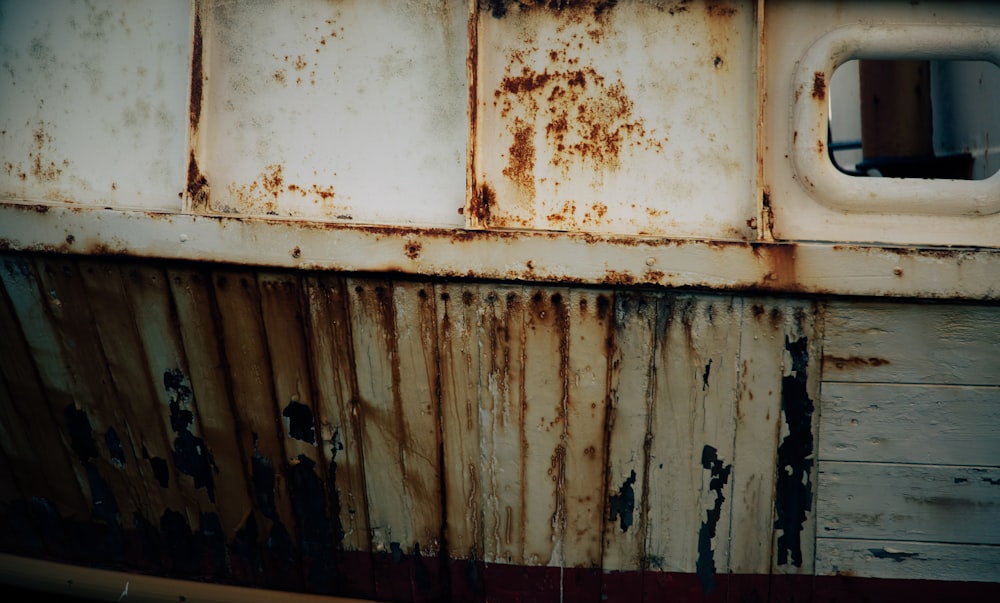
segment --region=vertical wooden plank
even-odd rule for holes
[[[737,373],[735,360],[739,345],[740,301],[730,297],[678,296],[661,306],[659,335],[661,346],[657,357],[655,415],[651,456],[647,550],[651,565],[672,571],[696,572],[704,594],[712,594],[716,588],[715,573],[728,567],[728,533],[732,507],[730,478],[733,458],[734,406]]]
[[[139,335],[139,324],[133,310],[133,302],[124,284],[129,268],[117,263],[83,260],[80,264],[81,283],[89,298],[95,326],[106,357],[110,376],[119,395],[117,403],[127,422],[126,428],[133,434],[139,434],[143,454],[153,468],[153,475],[162,488],[158,501],[149,501],[154,507],[140,510],[147,519],[159,524],[162,531],[171,520],[185,523],[188,530],[197,529],[200,523],[200,501],[207,506],[208,501],[196,494],[190,482],[182,481],[173,444],[170,436],[172,420],[162,374],[151,373],[149,359]],[[205,573],[204,569],[197,566],[189,548],[190,542],[173,541],[164,559],[170,569],[183,573]],[[150,348],[159,352],[171,344],[168,340],[151,342]],[[146,308],[150,312],[143,317],[153,324],[164,319],[163,315],[153,316],[154,308]],[[177,535],[185,529],[171,529]]]
[[[400,565],[404,555],[410,555],[415,541],[413,525],[406,504],[406,476],[404,453],[405,428],[401,409],[398,340],[392,285],[391,281],[349,279],[347,283],[351,296],[352,335],[355,354],[369,518],[375,564],[375,598],[408,601],[411,596],[409,568]]]
[[[71,258],[39,258],[36,263],[39,282],[45,293],[45,303],[61,346],[69,381],[60,385],[74,401],[63,409],[73,448],[87,475],[95,509],[93,526],[106,525],[109,535],[101,555],[125,556],[125,529],[136,528],[138,550],[129,554],[131,562],[157,567],[168,559],[145,536],[160,530],[164,516],[186,518],[186,506],[171,486],[176,484],[170,461],[170,449],[165,437],[163,425],[152,412],[148,377],[136,370],[134,359],[141,358],[141,349],[137,351],[130,311],[118,274],[96,292],[86,287],[78,262]],[[97,271],[96,263],[82,269]]]
[[[265,550],[263,565],[267,585],[276,588],[300,588],[300,576],[296,570],[299,554],[291,537],[298,530],[287,485],[289,459],[284,448],[284,431],[272,376],[272,370],[261,311],[260,293],[254,273],[231,270],[213,273],[214,291],[226,357],[229,381],[231,385],[237,424],[242,426],[240,432],[241,448],[250,453],[251,479],[257,510],[268,521],[259,527],[256,518],[247,518],[254,523],[246,525],[245,540],[259,540]]]
[[[89,515],[89,503],[81,488],[72,461],[65,431],[53,415],[33,360],[32,352],[4,287],[0,292],[0,323],[3,329],[3,343],[0,347],[0,379],[5,397],[0,403],[0,443],[6,453],[11,469],[24,491],[26,497],[45,497],[63,517],[77,518]],[[8,280],[17,279],[14,264],[2,263],[0,271],[7,273],[7,278],[0,278],[0,286]]]
[[[565,558],[566,503],[565,498],[566,476],[566,422],[568,406],[569,321],[568,300],[564,290],[534,290],[528,302],[525,337],[525,422],[524,426],[525,448],[525,477],[523,494],[525,499],[525,560],[528,565],[563,566]]]
[[[480,383],[483,367],[491,361],[482,358],[480,333],[481,321],[479,314],[480,289],[468,286],[440,284],[434,290],[437,303],[438,340],[440,347],[440,414],[444,468],[445,504],[449,553],[452,558],[468,560],[466,568],[475,569],[487,554],[493,560],[499,526],[496,520],[496,501],[491,497],[498,471],[514,470],[506,457],[498,461],[490,442],[482,442],[480,437],[492,433],[496,416],[487,417],[484,411],[495,403],[495,397],[484,392]],[[477,571],[452,572],[450,587],[452,596],[476,601],[484,595]]]
[[[282,273],[258,273],[258,284],[261,296],[261,311],[274,389],[274,396],[279,406],[283,444],[288,464],[285,477],[297,527],[295,535],[302,559],[301,569],[307,589],[330,592],[332,587],[334,561],[333,552],[334,539],[328,513],[329,503],[328,499],[326,462],[319,447],[321,433],[318,429],[314,386],[306,349],[304,315],[301,284],[298,276]]]
[[[481,301],[483,316],[478,329],[480,421],[481,447],[484,460],[483,475],[483,558],[486,563],[523,564],[521,491],[522,445],[521,421],[522,413],[523,346],[522,293],[519,287],[489,287]]]
[[[305,278],[305,288],[308,301],[309,338],[313,373],[318,397],[316,401],[323,451],[329,471],[330,511],[335,541],[346,554],[339,560],[337,573],[345,595],[370,598],[374,594],[370,567],[362,563],[371,549],[368,521],[360,422],[350,321],[347,307],[348,295],[342,278],[325,275],[311,275]]]
[[[565,430],[565,494],[566,518],[564,567],[579,569],[564,575],[563,598],[579,601],[600,601],[600,564],[602,559],[605,489],[605,467],[606,427],[608,408],[609,361],[612,353],[613,296],[607,291],[572,290],[568,292],[568,339],[564,353],[568,355]]]
[[[781,424],[781,397],[782,367],[785,350],[785,315],[793,306],[786,300],[752,298],[746,300],[743,311],[739,359],[739,388],[736,400],[736,437],[732,478],[734,506],[730,533],[731,551],[729,568],[732,573],[749,574],[768,574],[771,566],[772,536],[774,521],[774,491],[778,437]]]
[[[411,521],[412,533],[404,548],[412,565],[411,588],[413,601],[440,600],[442,592],[438,560],[444,528],[444,503],[438,391],[439,387],[439,357],[434,289],[426,284],[401,281],[395,284],[392,291],[397,339],[399,407],[403,427],[402,456],[405,475],[405,497],[403,501]],[[464,305],[474,308],[476,300],[472,289],[462,296]],[[466,377],[475,380],[476,371],[471,371]]]
[[[772,581],[771,597],[777,599],[810,597],[815,562],[817,465],[815,461],[819,426],[818,409],[822,351],[822,316],[816,303],[805,302],[791,305],[784,312],[784,347],[780,396],[782,421],[776,456],[775,507],[774,541],[771,573],[785,575],[784,579]],[[793,592],[775,590],[779,587]]]
[[[172,268],[167,271],[171,298],[184,351],[188,361],[188,374],[197,410],[198,427],[218,469],[214,474],[217,495],[216,500],[225,541],[235,543],[229,550],[230,574],[244,584],[264,584],[260,544],[256,533],[258,520],[254,514],[255,504],[250,466],[253,447],[243,448],[242,442],[253,440],[234,411],[229,371],[225,356],[221,320],[214,301],[211,279],[208,273],[190,269]]]
[[[606,513],[603,534],[604,542],[602,566],[605,572],[602,594],[606,601],[630,602],[641,599],[641,584],[635,584],[634,572],[644,570],[646,521],[648,513],[647,480],[650,458],[653,382],[652,376],[658,341],[654,336],[659,295],[644,293],[619,291],[614,296],[614,352],[612,357],[609,390],[611,409],[608,422],[606,489]],[[630,572],[628,579],[620,579],[616,572]]]

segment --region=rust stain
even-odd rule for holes
[[[825,99],[826,89],[825,73],[821,71],[815,71],[812,89],[812,97],[818,101],[822,101]]]
[[[533,198],[535,193],[534,171],[535,153],[534,137],[535,131],[533,125],[517,118],[513,126],[513,142],[509,148],[507,166],[503,171],[503,175],[514,182],[527,194],[528,198]]]
[[[824,355],[823,360],[824,364],[831,364],[838,369],[867,367],[865,366],[878,367],[890,364],[889,360],[883,358],[873,357],[866,358],[857,356],[843,357],[828,355]]]
[[[46,161],[45,156],[47,147],[53,143],[53,137],[47,132],[45,122],[41,120],[33,132],[34,148],[28,153],[31,175],[41,182],[53,182],[62,174],[62,169],[58,167],[54,161]],[[26,175],[21,171],[19,166],[18,178],[22,181],[26,180]],[[7,164],[8,174],[13,170],[13,165]],[[62,164],[65,168],[69,162],[64,160]]]
[[[594,18],[600,20],[604,19],[611,9],[618,5],[618,0],[480,0],[479,4],[481,9],[488,10],[494,18],[502,18],[506,16],[512,6],[523,12],[535,9],[542,10],[552,10],[562,12],[569,12],[574,9],[578,15],[584,15],[588,10]]]
[[[818,139],[817,144],[817,149],[819,154],[821,155],[825,154],[825,146],[823,141]]]
[[[495,206],[496,200],[495,193],[489,185],[484,183],[479,188],[477,194],[473,195],[470,201],[470,210],[472,214],[479,223],[484,226],[489,224],[490,220],[491,209]]]
[[[751,243],[752,252],[755,258],[765,263],[767,269],[764,273],[762,286],[766,288],[783,287],[796,282],[796,261],[797,245],[793,243],[778,245]]]
[[[189,121],[192,132],[197,132],[199,127],[203,100],[203,84],[204,80],[202,26],[200,18],[200,1],[195,4],[195,15],[192,48],[190,96],[189,101]]]
[[[404,249],[405,255],[412,260],[414,260],[418,258],[422,250],[422,244],[417,240],[410,240],[405,243]]]
[[[192,150],[189,155],[187,192],[192,204],[193,211],[205,211],[209,209],[210,195],[210,191],[208,182],[205,176],[200,172],[194,151]]]
[[[726,2],[708,2],[705,7],[706,13],[711,17],[721,17],[726,18],[734,16],[738,12],[738,8]]]

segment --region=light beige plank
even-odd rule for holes
[[[736,385],[737,371],[735,364],[739,343],[740,306],[733,298],[685,295],[664,299],[660,312],[653,433],[650,455],[648,516],[646,554],[652,566],[670,571],[697,572],[704,578],[727,568],[729,555],[728,538],[732,504],[730,477],[733,464]]]
[[[437,556],[441,542],[444,495],[441,491],[441,458],[440,423],[438,397],[438,351],[434,289],[429,284],[400,281],[393,285],[398,361],[399,400],[403,431],[402,449],[406,496],[404,500],[412,525],[412,540],[405,542],[404,551],[419,545],[422,556]],[[467,372],[467,378],[475,380],[478,371]]]
[[[568,300],[563,290],[534,289],[528,291],[525,310],[524,411],[524,466],[522,495],[524,499],[524,562],[529,565],[561,566],[564,562],[564,541],[566,526],[566,421],[568,406],[569,359],[568,354],[569,323]]]
[[[568,360],[567,365],[565,483],[566,524],[564,564],[568,567],[599,567],[602,559],[603,533],[603,515],[605,506],[606,432],[608,405],[609,362],[612,352],[613,298],[608,291],[570,290],[568,297],[569,324],[567,348]]]
[[[414,530],[406,505],[404,454],[405,429],[401,408],[396,323],[392,285],[388,281],[348,279],[347,284],[351,297],[352,338],[355,355],[370,531],[373,551],[389,552],[393,541],[402,547],[414,542]]]
[[[820,460],[1000,466],[1000,387],[922,386],[873,384],[826,383],[822,389],[822,415],[820,439]]]
[[[633,292],[616,292],[614,302],[614,349],[609,387],[609,395],[612,406],[608,427],[609,432],[606,477],[606,496],[609,512],[604,522],[604,545],[602,567],[610,571],[634,571],[642,568],[644,563],[647,508],[648,499],[646,485],[650,459],[649,448],[652,438],[653,366],[657,355],[658,339],[654,337],[659,295]]]
[[[796,307],[785,300],[763,299],[746,299],[743,306],[741,336],[739,351],[739,388],[736,400],[735,462],[732,475],[733,497],[732,523],[730,533],[731,544],[730,571],[737,573],[766,573],[770,572],[774,515],[774,495],[778,438],[782,423],[781,406],[782,367],[785,351],[785,315]]]
[[[1000,306],[959,305],[955,304],[905,304],[838,301],[830,304],[827,312],[823,370],[825,381],[912,383],[967,385],[1000,385]]]
[[[476,306],[479,302],[477,293],[473,288],[456,285],[438,284],[434,288],[441,360],[441,423],[444,459],[445,503],[448,512],[447,535],[451,557],[482,559],[484,554],[483,516],[484,484],[492,480],[496,469],[492,459],[481,459],[480,422],[480,377],[479,320]]]
[[[223,339],[220,325],[213,313],[213,297],[211,293],[211,278],[204,272],[186,269],[171,269],[166,273],[171,297],[177,317],[177,326],[188,363],[187,372],[197,408],[197,430],[211,452],[217,469],[215,473],[216,499],[222,525],[228,540],[233,538],[253,508],[252,475],[248,465],[253,454],[252,436],[236,418],[226,375],[228,370],[223,359]],[[241,445],[248,442],[246,449]]]
[[[488,563],[503,563],[520,564],[524,562],[524,513],[522,492],[524,476],[523,416],[524,356],[524,296],[521,287],[484,287],[482,301],[483,314],[478,332],[479,360],[480,436],[485,466],[482,471],[483,493],[483,534],[484,560]]]
[[[817,538],[816,571],[818,575],[830,575],[841,574],[864,577],[895,579],[924,580],[931,578],[938,580],[984,582],[995,582],[1000,561],[1000,546],[962,545],[916,542]]]
[[[818,532],[826,537],[1000,545],[1000,469],[995,468],[841,462],[825,461],[820,464],[818,500]]]
[[[363,459],[361,452],[361,427],[359,419],[350,323],[347,312],[348,294],[342,280],[337,277],[311,275],[305,279],[305,289],[308,300],[311,357],[318,395],[316,406],[319,414],[320,435],[327,464],[335,476],[344,549],[348,551],[370,551]]]

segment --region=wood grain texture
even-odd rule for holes
[[[1000,544],[1000,523],[997,519],[1000,508],[1000,469],[825,461],[821,464],[818,509],[819,532],[824,537],[832,537],[972,544]]]
[[[654,391],[653,367],[657,353],[658,339],[655,334],[659,296],[645,293],[619,293],[615,296],[614,315],[614,349],[609,380],[609,391],[611,408],[608,420],[606,486],[608,511],[605,517],[602,567],[612,572],[645,567],[646,521],[649,513],[647,492],[652,430]]]
[[[997,582],[996,570],[1000,565],[1000,546],[963,545],[917,542],[818,538],[816,569],[818,575],[842,574],[855,576],[920,580],[948,580],[962,582]]]
[[[961,385],[1000,385],[1000,306],[959,305],[955,304],[897,304],[874,302],[853,302],[837,301],[830,304],[826,313],[823,371],[825,381],[910,383]]]
[[[308,333],[312,366],[318,398],[317,403],[319,430],[327,465],[331,471],[332,486],[331,513],[336,508],[341,534],[333,533],[335,538],[346,551],[370,551],[371,545],[367,514],[367,503],[361,441],[361,432],[350,323],[347,306],[349,295],[342,279],[334,276],[306,276],[305,286],[308,303]]]
[[[841,383],[824,383],[822,391],[823,413],[820,438],[820,459],[826,460],[938,464],[1000,467],[1000,387],[882,385]]]

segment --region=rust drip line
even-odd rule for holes
[[[294,603],[375,603],[365,600],[275,591],[188,581],[82,567],[4,554],[0,554],[0,583],[28,590],[96,600],[117,601],[138,601],[164,603],[182,601],[212,601],[220,603],[249,603],[283,601]]]

